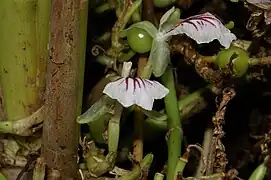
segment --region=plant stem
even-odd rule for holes
[[[164,179],[164,175],[160,173],[156,173],[154,177],[154,180],[163,180]]]
[[[80,4],[81,0],[52,0],[50,27],[50,42],[49,46],[51,58],[47,62],[48,65],[47,74],[46,109],[46,113],[43,130],[43,144],[42,155],[49,170],[52,169],[59,171],[61,179],[76,179],[78,171],[77,159],[79,127],[76,121],[78,110],[78,102],[79,96],[78,89],[81,76],[80,67],[82,59],[80,59],[81,48],[80,43],[81,38],[80,33],[81,32],[80,27],[82,25],[80,21]]]
[[[80,55],[79,72],[80,72],[79,76],[78,85],[77,84],[78,88],[77,94],[78,92],[77,99],[77,113],[78,117],[81,113],[82,109],[83,94],[84,78],[85,63],[86,51],[87,32],[88,14],[88,8],[89,0],[81,0],[80,3]]]
[[[175,87],[173,73],[171,68],[169,66],[165,72],[162,77],[161,79],[164,85],[169,89],[169,93],[168,94],[165,98],[165,104],[166,112],[168,116],[168,130],[169,134],[168,141],[168,163],[167,176],[167,180],[173,180],[175,176],[175,171],[179,156],[180,156],[181,150],[182,135],[181,134],[181,120],[179,111],[178,106],[178,102],[177,100]]]
[[[184,98],[180,100],[178,100],[178,106],[180,114],[181,119],[183,120],[188,118],[199,112],[207,106],[207,103],[202,96],[202,92],[203,94],[206,90],[211,88],[211,86],[209,85],[204,88],[198,90],[188,95]],[[146,123],[153,124],[160,127],[162,129],[166,129],[167,127],[168,122],[167,121],[167,115],[165,115],[165,119],[161,121],[158,121],[154,119],[148,118],[145,121]],[[164,114],[165,110],[164,110],[159,111]]]
[[[125,7],[123,8],[121,13],[117,21],[112,29],[112,35],[111,40],[113,51],[113,55],[120,53],[120,49],[121,45],[119,41],[119,34],[125,27],[127,23],[132,16],[134,12],[135,12],[142,2],[142,0],[137,0],[132,3],[132,5],[128,4],[130,3],[129,0],[125,0]]]
[[[136,161],[134,162],[139,162],[142,160],[143,156],[143,131],[144,115],[137,106],[134,110],[134,137],[133,148],[134,146],[133,153],[133,159]],[[148,58],[141,56],[138,61],[138,63],[137,76],[143,78],[142,76],[143,68],[144,68]]]
[[[113,160],[115,161],[115,158],[117,154],[119,140],[120,126],[120,121],[123,108],[123,106],[117,102],[116,106],[115,107],[115,115],[109,120],[108,129],[108,148],[109,154],[112,154],[113,156]],[[112,163],[111,166],[113,166],[115,162],[111,162]]]
[[[42,158],[38,158],[34,168],[33,175],[33,180],[44,180],[46,172],[45,174],[46,169],[45,171],[45,169],[46,167],[44,162]]]
[[[101,5],[96,8],[95,11],[97,13],[102,13],[108,10],[112,9],[112,8],[109,3],[105,3]]]
[[[144,114],[136,107],[134,111],[134,133],[133,150],[133,160],[138,163],[139,162],[142,160],[143,156],[143,140],[144,136],[143,134],[143,130]],[[137,164],[133,164],[136,166],[137,166]]]
[[[271,56],[266,56],[268,57],[256,58],[250,58],[249,60],[249,64],[250,66],[261,65],[270,65],[271,63]]]
[[[175,175],[174,180],[179,180],[177,179],[179,174],[182,174],[185,167],[188,161],[186,158],[180,157],[177,163],[175,170]]]
[[[207,157],[211,157],[213,155],[212,152],[212,137],[213,133],[211,128],[208,128],[205,132],[203,144],[203,149],[201,153],[201,159],[198,167],[196,173],[195,178],[199,178],[198,179],[204,175],[204,171],[202,171],[206,168],[207,168],[206,160],[210,159]]]
[[[119,180],[135,180],[139,179],[140,176],[143,170],[148,170],[150,167],[152,163],[153,159],[153,155],[151,154],[147,154],[144,158],[140,163],[140,166],[135,167],[131,172],[125,175],[120,178],[116,179]]]
[[[23,0],[12,1],[8,0],[2,0],[0,3],[0,22],[1,26],[0,31],[0,62],[1,70],[0,74],[1,90],[4,97],[3,98],[4,109],[7,120],[16,120],[25,118],[37,110],[43,104],[43,96],[45,85],[46,60],[48,56],[47,46],[48,40],[49,23],[48,22],[50,9],[49,6],[49,1]]]
[[[133,14],[132,16],[132,20],[134,23],[138,22],[142,20],[142,15],[141,17],[142,12],[141,14],[142,10],[142,4],[140,4],[140,5]]]

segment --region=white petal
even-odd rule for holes
[[[136,103],[135,102],[135,101],[133,89],[133,79],[129,78],[122,78],[118,80],[113,82],[108,83],[105,87],[103,91],[103,93],[104,93],[110,97],[110,98],[118,100],[124,107],[128,107]]]
[[[174,6],[170,9],[161,17],[159,27],[159,32],[161,32],[162,25],[166,22],[172,13],[174,12],[175,8]]]
[[[128,77],[129,76],[132,65],[132,62],[128,61],[130,62],[125,62],[123,63],[122,72],[122,77]]]
[[[143,80],[139,78],[131,79],[133,78],[122,78],[114,82],[108,83],[105,87],[103,91],[103,93],[107,94],[110,98],[118,100],[124,107],[128,107],[135,104],[147,110],[152,110],[154,101],[155,99],[159,99],[164,98],[168,93],[170,91],[158,82],[157,81]]]
[[[146,79],[145,81],[144,79],[145,86],[146,84],[146,89],[148,89],[148,93],[153,97],[151,98],[157,99],[161,99],[165,97],[169,92],[169,90],[161,84],[159,82],[155,81],[151,81]]]
[[[208,43],[216,39],[226,48],[228,48],[233,40],[236,40],[236,36],[228,29],[214,16],[210,13],[206,13],[202,14],[193,16],[183,20],[182,22],[170,30],[165,34],[166,37],[179,34],[185,34],[196,41],[199,44],[204,43]]]
[[[135,95],[136,100],[136,104],[142,108],[146,110],[151,111],[153,107],[154,99],[155,98],[151,98],[153,97],[149,95],[148,91],[149,90],[143,87],[142,88],[138,88],[136,91],[136,97]]]

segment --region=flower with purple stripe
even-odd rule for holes
[[[130,72],[131,66],[131,62],[124,62],[123,71],[122,75],[126,75],[116,81],[107,84],[104,89],[103,93],[107,94],[110,98],[115,99],[125,107],[128,107],[133,105],[137,105],[146,110],[152,111],[154,100],[157,99],[161,99],[165,97],[168,93],[170,91],[161,84],[159,82],[146,79],[143,79],[138,77],[132,78],[128,77],[127,71],[128,72]]]

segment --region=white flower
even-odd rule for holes
[[[123,77],[116,81],[107,84],[104,89],[103,92],[104,93],[110,97],[110,98],[115,99],[125,107],[127,107],[131,106],[135,104],[143,108],[143,109],[151,111],[153,107],[153,103],[155,99],[161,99],[165,97],[168,93],[170,91],[158,82],[145,79],[142,79],[138,77],[134,78],[130,78],[128,77],[131,67],[132,63],[130,62],[124,62],[122,73]]]
[[[160,20],[159,27],[158,29],[151,23],[147,21],[143,21],[134,24],[124,31],[125,32],[132,28],[138,28],[143,29],[150,34],[153,39],[151,52],[150,53],[149,60],[152,65],[152,69],[154,76],[159,77],[164,73],[170,61],[170,53],[169,46],[167,42],[171,36],[181,34],[185,34],[196,41],[199,44],[204,43],[208,43],[216,39],[220,42],[220,44],[227,48],[229,47],[232,41],[236,39],[236,36],[228,29],[214,16],[210,13],[206,13],[193,16],[188,18],[181,21],[176,26],[176,20],[170,20],[172,14],[175,10],[175,7],[173,7],[165,13]]]

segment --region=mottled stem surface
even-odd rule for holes
[[[78,124],[76,123],[77,109],[78,84],[80,75],[80,16],[80,0],[52,0],[51,10],[50,35],[50,59],[48,60],[47,79],[46,104],[46,113],[43,132],[43,145],[42,154],[49,169],[59,170],[61,179],[76,179],[77,171],[77,159],[78,137]]]

